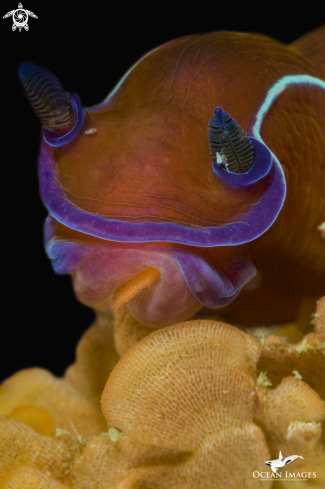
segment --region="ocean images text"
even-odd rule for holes
[[[254,471],[253,473],[253,477],[255,478],[268,479],[287,480],[291,480],[296,479],[296,480],[307,479],[316,478],[316,472],[300,472],[302,473],[296,472],[291,472],[285,471],[285,473],[279,472],[273,473],[275,472],[264,472]]]

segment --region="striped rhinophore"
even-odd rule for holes
[[[229,172],[236,173],[246,173],[252,167],[254,160],[254,152],[252,144],[248,136],[232,117],[220,107],[216,107],[209,122],[208,134],[210,151],[216,161]]]
[[[67,131],[70,122],[71,110],[69,95],[64,89],[59,81],[51,72],[46,69],[30,63],[26,62],[19,68],[19,76],[26,94],[33,109],[40,120],[44,128],[56,133],[60,133],[66,129]]]

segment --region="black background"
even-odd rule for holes
[[[40,125],[33,113],[21,89],[17,74],[18,67],[24,61],[30,61],[49,68],[61,81],[67,90],[78,94],[86,108],[102,101],[131,65],[148,51],[165,42],[185,35],[220,30],[263,33],[288,44],[322,24],[321,2],[309,2],[301,10],[296,10],[297,3],[286,1],[277,3],[261,1],[257,4],[221,1],[171,2],[90,2],[86,3],[56,1],[22,0],[23,7],[34,12],[38,19],[29,18],[29,32],[12,31],[12,18],[0,19],[1,45],[1,134],[1,262],[0,381],[22,368],[38,366],[48,369],[57,375],[62,375],[66,366],[73,362],[76,342],[93,320],[93,312],[75,300],[69,276],[56,276],[43,249],[43,223],[47,213],[39,197],[37,171],[37,159],[40,140]],[[16,8],[20,0],[1,0],[1,16]]]

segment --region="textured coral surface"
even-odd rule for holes
[[[97,319],[78,344],[76,361],[60,379],[39,368],[20,371],[5,381],[0,388],[0,489],[62,489],[66,488],[87,489],[147,489],[242,488],[272,487],[272,479],[265,481],[252,477],[253,471],[272,471],[264,465],[265,461],[277,458],[280,449],[285,456],[296,454],[304,456],[291,463],[290,470],[296,472],[317,472],[317,478],[308,480],[315,487],[325,487],[324,421],[325,417],[325,387],[324,377],[325,355],[325,297],[318,302],[313,322],[315,329],[296,343],[290,343],[281,335],[269,334],[260,339],[233,326],[211,319],[196,319],[158,330],[152,333],[129,316],[125,307],[117,310],[114,318],[112,312],[98,312]],[[309,488],[308,481],[296,482],[295,489]],[[291,483],[276,482],[273,487],[292,487]]]

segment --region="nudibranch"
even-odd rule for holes
[[[217,309],[229,305],[235,298],[233,311],[240,310],[245,321],[280,321],[284,319],[281,303],[292,313],[303,296],[318,297],[325,292],[325,246],[318,228],[325,219],[325,31],[324,27],[288,46],[262,35],[220,32],[183,37],[151,51],[130,69],[102,104],[85,110],[77,96],[66,92],[61,84],[48,70],[29,63],[21,65],[19,75],[27,95],[43,126],[43,136],[39,159],[40,190],[43,201],[49,212],[45,227],[46,250],[56,273],[71,273],[77,295],[82,302],[95,308],[107,308],[113,295],[113,304],[126,303],[132,315],[142,324],[156,328],[188,319],[202,308]],[[263,306],[263,316],[258,318],[251,316],[253,302]],[[259,278],[254,287],[240,293],[242,289],[257,273]]]

